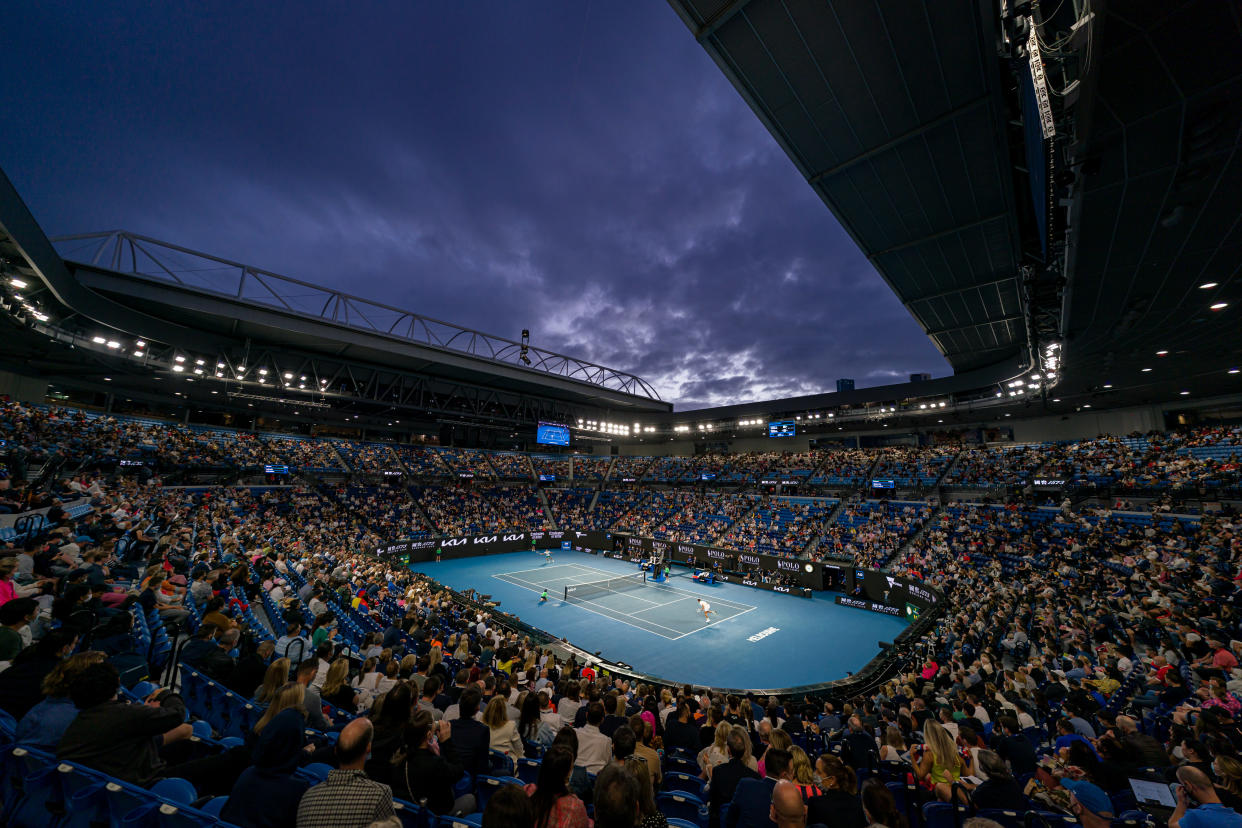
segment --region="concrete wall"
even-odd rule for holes
[[[0,371],[0,394],[6,394],[18,401],[29,403],[43,403],[47,395],[48,382],[40,379],[4,371]]]

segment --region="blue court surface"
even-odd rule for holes
[[[501,602],[500,609],[606,659],[630,664],[635,670],[667,680],[733,688],[778,689],[835,680],[857,671],[879,652],[879,640],[892,641],[907,625],[903,619],[835,605],[835,593],[818,593],[811,599],[731,584],[704,585],[676,574],[666,583],[643,582],[634,563],[577,552],[556,550],[551,561],[533,551],[413,564],[410,569],[427,574],[454,590],[472,588]],[[713,613],[704,616],[697,599],[707,600]],[[540,603],[539,594],[547,589],[548,601]]]

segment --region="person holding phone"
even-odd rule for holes
[[[1179,783],[1176,788],[1177,805],[1168,822],[1169,828],[1242,828],[1242,815],[1223,805],[1209,777],[1200,769],[1187,765],[1178,769],[1177,776]],[[1198,803],[1197,807],[1190,809],[1191,802]]]
[[[404,759],[394,755],[392,779],[394,796],[415,803],[426,797],[428,807],[437,815],[451,814],[457,816],[472,813],[475,808],[475,797],[471,794],[454,797],[454,786],[462,776],[463,766],[452,760],[453,753],[451,749],[452,729],[449,721],[433,722],[430,713],[419,708],[412,716],[405,736]]]

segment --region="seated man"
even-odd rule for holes
[[[769,818],[772,808],[774,790],[780,782],[790,780],[792,772],[792,756],[790,752],[771,747],[764,755],[766,778],[760,779],[747,778],[739,781],[730,803],[725,823],[726,828],[766,828],[772,824]]]
[[[297,828],[365,828],[375,822],[395,817],[395,813],[391,789],[386,785],[374,781],[367,777],[364,768],[373,738],[373,727],[369,719],[361,718],[352,721],[342,729],[335,748],[338,765],[321,784],[314,786],[303,795],[297,811]]]
[[[120,684],[118,671],[111,663],[103,662],[87,666],[70,685],[70,697],[79,712],[62,737],[56,751],[57,759],[76,762],[126,781],[145,786],[159,777],[163,765],[158,748],[190,737],[192,732],[182,700],[167,690],[156,691],[144,704],[128,704],[117,699]]]

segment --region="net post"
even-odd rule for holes
[[[567,584],[564,588],[563,600],[567,602],[568,600],[568,586]]]

